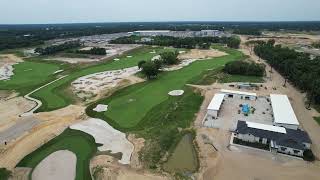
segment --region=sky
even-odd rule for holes
[[[313,21],[320,20],[320,0],[0,0],[0,24],[35,24],[58,23],[74,23],[97,22],[123,22],[168,21]]]

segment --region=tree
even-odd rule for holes
[[[141,69],[143,64],[147,63],[145,62],[147,61],[142,60],[138,62],[138,68]]]
[[[13,173],[5,168],[0,168],[0,178],[1,180],[5,180],[9,179],[9,176],[10,178],[12,174]]]
[[[303,154],[303,159],[307,161],[314,161],[315,159],[315,157],[313,153],[310,149],[308,149],[304,151]]]
[[[142,65],[142,73],[146,75],[148,79],[150,79],[154,78],[158,75],[159,71],[155,63],[154,63],[150,61],[148,62],[147,62],[143,64]]]
[[[177,64],[178,62],[178,53],[176,50],[175,52],[167,51],[168,52],[164,52],[160,54],[162,60],[164,64],[170,65]]]
[[[226,44],[227,44],[228,47],[238,49],[240,46],[241,41],[239,37],[234,36],[228,39]]]

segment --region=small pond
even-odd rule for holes
[[[188,173],[193,172],[197,170],[198,164],[197,153],[193,143],[193,138],[191,134],[187,134],[185,135],[184,135],[180,142],[178,144],[176,148],[169,158],[167,162],[163,165],[164,170],[168,172],[173,172]]]

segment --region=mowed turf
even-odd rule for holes
[[[147,46],[142,48],[141,48],[120,57],[119,56],[120,61],[111,61],[101,64],[93,66],[88,67],[71,73],[70,75],[65,78],[54,83],[38,91],[31,95],[31,96],[40,100],[44,103],[43,104],[38,111],[49,111],[65,107],[73,102],[73,98],[65,94],[65,89],[69,87],[72,81],[82,76],[95,73],[104,71],[121,69],[136,66],[139,61],[144,60],[148,61],[161,52],[171,50],[173,49],[165,49],[162,47],[154,47]],[[157,54],[149,53],[155,49],[156,53]],[[131,56],[133,57],[126,57]]]
[[[109,118],[122,128],[129,129],[135,127],[146,114],[155,106],[166,100],[168,97],[168,92],[172,90],[178,89],[182,89],[185,84],[190,80],[200,76],[202,72],[208,69],[213,69],[218,68],[224,66],[228,62],[236,60],[243,58],[243,54],[237,50],[225,49],[223,50],[230,54],[222,57],[201,61],[197,61],[186,67],[180,70],[169,72],[165,72],[161,73],[157,79],[129,87],[126,93],[122,93],[112,98],[112,97],[98,102],[100,103],[109,104],[108,111],[98,114],[98,117],[105,119],[105,120]]]
[[[44,159],[52,153],[59,150],[68,150],[72,152],[77,156],[76,175],[76,180],[90,180],[91,178],[89,167],[89,161],[97,151],[97,145],[95,142],[93,137],[87,134],[80,131],[68,129],[63,132],[63,133],[42,146],[22,159],[16,167],[29,167],[33,169]]]
[[[53,73],[58,70],[59,70],[59,65],[55,64],[40,62],[25,61],[20,63],[13,66],[14,68],[14,75],[8,80],[4,81],[0,81],[0,89],[3,90],[15,90],[19,92],[19,93],[23,95],[31,91],[46,82],[54,77]]]

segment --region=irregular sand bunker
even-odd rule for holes
[[[96,143],[103,144],[103,146],[98,147],[99,152],[100,151],[111,151],[111,153],[116,153],[120,152],[122,153],[122,157],[119,161],[119,163],[124,164],[130,164],[130,160],[132,152],[133,152],[134,148],[133,144],[126,139],[126,135],[110,126],[108,123],[100,119],[91,118],[87,120],[70,126],[71,129],[79,130],[89,134],[93,136],[95,140]]]
[[[107,71],[92,74],[85,76],[79,78],[73,82],[72,83],[75,93],[79,92],[83,92],[97,94],[103,90],[107,88],[113,88],[117,86],[121,81],[135,74],[140,71],[138,67],[136,66],[119,70]]]
[[[172,90],[174,91],[170,91],[168,94],[171,96],[180,96],[184,94],[184,90]]]
[[[32,179],[35,180],[68,180],[75,179],[76,175],[76,163],[77,159],[76,155],[72,152],[67,150],[61,150],[53,153],[48,156],[39,163],[34,170],[32,174]]]
[[[9,80],[11,76],[15,75],[14,74],[13,72],[14,70],[13,65],[18,64],[18,63],[23,61],[22,59],[12,54],[7,54],[5,55],[0,55],[0,80]]]
[[[93,110],[93,111],[100,112],[104,112],[108,110],[108,105],[100,104],[98,104]]]
[[[204,59],[216,57],[220,57],[223,56],[228,55],[227,53],[217,50],[213,49],[205,50],[195,49],[191,49],[191,50],[185,53],[183,53],[179,54],[178,58],[182,60],[185,59]]]

